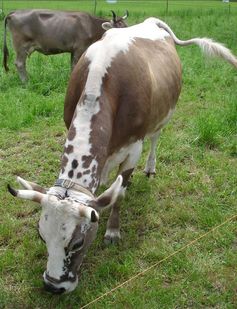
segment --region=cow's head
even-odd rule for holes
[[[112,15],[112,20],[109,22],[104,22],[102,25],[102,27],[104,30],[108,30],[112,28],[122,28],[127,27],[127,25],[124,20],[126,20],[129,15],[128,11],[126,9],[126,12],[124,16],[122,17],[117,17],[114,11],[112,10],[111,9]]]
[[[30,182],[18,177],[18,181],[24,188],[24,190],[16,190],[8,185],[8,190],[13,196],[34,201],[38,203],[42,206],[42,211],[39,223],[39,233],[47,247],[48,255],[47,268],[43,275],[45,289],[50,292],[59,294],[65,292],[69,292],[75,289],[78,283],[78,279],[77,272],[88,249],[94,239],[95,239],[98,227],[99,213],[104,208],[112,205],[116,200],[120,193],[122,182],[122,176],[118,176],[115,182],[106,191],[96,198],[81,192],[75,192],[62,188],[56,193],[57,188],[53,187],[48,191],[34,183]]]

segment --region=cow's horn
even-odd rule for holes
[[[111,10],[113,17],[113,21],[116,22],[116,15],[114,11],[112,10]]]
[[[13,188],[8,184],[7,186],[8,190],[12,195],[16,197],[17,195],[17,190],[16,190]]]
[[[23,199],[31,200],[33,201],[41,204],[43,202],[44,198],[47,198],[47,195],[33,190],[16,190],[13,188],[8,184],[7,187],[9,192],[15,197],[17,197]]]
[[[128,10],[126,10],[126,14],[121,18],[124,20],[128,18],[129,14]]]

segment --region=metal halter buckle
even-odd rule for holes
[[[72,187],[73,187],[74,183],[70,180],[68,179],[64,179],[62,182],[61,186],[64,188],[69,189]]]

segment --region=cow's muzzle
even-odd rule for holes
[[[44,287],[46,291],[54,294],[61,294],[65,292],[67,290],[64,287],[58,288],[48,283],[44,282]]]
[[[45,290],[54,294],[61,294],[65,292],[67,293],[73,291],[76,287],[78,283],[78,277],[76,276],[67,280],[59,280],[51,277],[45,272],[43,276],[44,280],[44,286]]]

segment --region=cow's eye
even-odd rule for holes
[[[72,248],[72,252],[73,251],[79,250],[83,245],[84,241],[83,237],[82,239],[80,239],[77,241],[76,242],[73,246]]]

